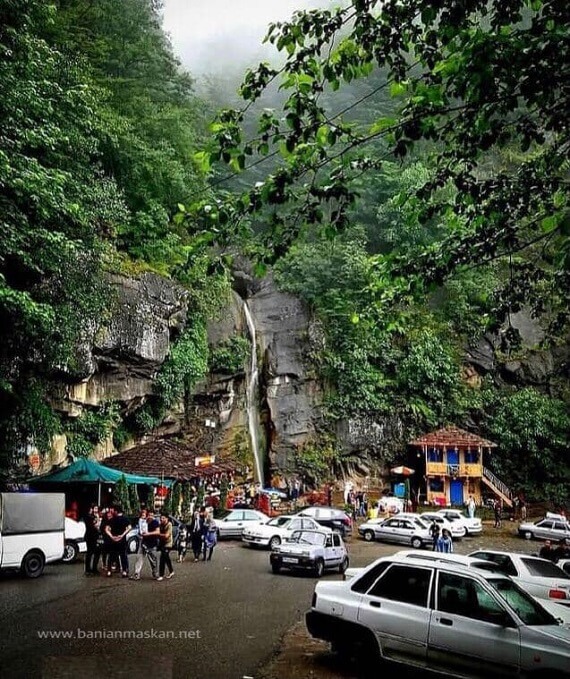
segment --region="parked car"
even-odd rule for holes
[[[85,539],[86,527],[84,521],[76,521],[69,517],[65,517],[64,530],[64,550],[62,560],[65,563],[72,563],[76,561],[80,553],[86,552],[87,548]]]
[[[129,517],[132,528],[127,534],[126,538],[127,540],[127,551],[131,554],[138,552],[140,544],[141,538],[138,531],[138,517]],[[176,548],[180,527],[186,525],[181,520],[169,515],[169,518],[173,526],[173,544]]]
[[[440,527],[440,532],[444,529],[448,530],[454,540],[463,538],[465,534],[465,527],[460,521],[450,521],[441,513],[435,511],[433,512],[422,512],[419,516],[430,525],[431,525],[434,520]]]
[[[480,518],[470,518],[462,511],[454,509],[442,509],[437,512],[443,516],[452,523],[455,523],[462,528],[463,532],[462,537],[470,536],[480,534],[482,531],[482,523]]]
[[[352,530],[352,519],[347,513],[340,509],[330,507],[312,506],[301,510],[296,514],[299,516],[311,517],[321,525],[330,528],[334,531],[339,532],[343,537]]]
[[[270,562],[273,573],[278,573],[284,568],[292,570],[311,570],[317,578],[321,577],[326,569],[337,569],[341,574],[345,572],[349,565],[349,560],[347,551],[341,536],[336,532],[326,532],[322,530],[296,530],[292,532],[289,538],[273,549],[270,555]]]
[[[273,550],[285,540],[295,530],[322,530],[326,532],[332,532],[331,529],[320,526],[315,520],[309,517],[301,517],[294,515],[284,515],[274,518],[264,524],[259,524],[243,529],[242,538],[243,543],[252,546],[256,545],[269,547]]]
[[[233,509],[224,515],[215,519],[219,538],[240,538],[245,527],[260,523],[265,523],[271,520],[269,516],[260,511],[252,509]]]
[[[486,571],[497,572],[503,575],[499,566],[495,563],[491,561],[474,558],[470,556],[453,553],[444,553],[428,551],[423,552],[413,551],[402,551],[398,553],[398,557],[404,559],[413,559],[428,562],[433,562],[451,565],[457,564],[462,566]],[[534,595],[532,596],[549,612],[556,617],[559,623],[570,629],[570,607],[557,604],[556,600],[540,598]],[[355,577],[365,569],[350,568],[345,571],[344,578],[349,579]]]
[[[409,545],[417,549],[433,542],[428,526],[422,522],[411,518],[401,518],[398,516],[393,518],[383,519],[372,519],[362,524],[358,528],[359,534],[368,542],[375,540],[399,543]]]
[[[492,550],[478,550],[469,554],[470,557],[493,562],[503,574],[508,575],[524,589],[537,598],[551,600],[561,604],[570,605],[570,576],[557,565],[548,560],[529,555]]]
[[[306,626],[313,637],[330,642],[335,651],[361,659],[366,666],[375,668],[382,659],[467,679],[513,676],[570,677],[570,629],[566,628],[536,600],[507,576],[442,560],[433,561],[396,554],[376,561],[346,581],[320,581],[315,588],[311,608],[306,615]]]
[[[549,540],[557,542],[564,538],[570,538],[570,524],[562,519],[544,518],[533,523],[529,522],[521,523],[518,528],[518,535],[528,540],[532,539]]]

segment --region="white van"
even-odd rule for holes
[[[64,552],[65,495],[61,493],[24,493],[6,492],[0,494],[0,570],[19,569],[25,577],[36,578],[43,573],[45,564],[61,560]]]

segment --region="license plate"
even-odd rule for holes
[[[283,557],[282,561],[284,562],[282,563],[297,563],[298,561],[298,559],[297,558],[287,557]]]

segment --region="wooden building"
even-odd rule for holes
[[[427,501],[432,504],[443,506],[463,506],[472,494],[477,504],[481,504],[483,492],[485,486],[492,491],[494,495],[512,507],[512,494],[509,488],[486,467],[485,463],[496,444],[476,435],[456,427],[446,427],[427,434],[411,442],[410,445],[421,448],[425,461],[427,493]]]

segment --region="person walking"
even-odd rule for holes
[[[199,560],[202,549],[202,545],[204,533],[204,516],[202,512],[198,510],[195,510],[190,525],[190,536],[191,546],[195,563]]]
[[[160,539],[160,545],[159,549],[160,553],[159,570],[159,576],[156,581],[162,581],[165,576],[166,569],[167,567],[169,572],[166,578],[169,579],[175,575],[170,557],[170,551],[173,546],[173,526],[167,514],[162,513],[160,517],[159,535]]]
[[[102,520],[98,506],[92,505],[85,520],[86,529],[85,538],[87,548],[85,558],[85,576],[95,575],[99,575],[98,566],[102,548],[102,537],[100,529]]]
[[[449,531],[444,528],[441,533],[441,536],[438,538],[436,546],[436,551],[444,553],[453,553],[453,544],[451,535]]]
[[[520,501],[520,514],[521,522],[522,522],[526,521],[527,517],[527,508],[526,503],[523,498]]]
[[[148,561],[151,568],[152,577],[156,578],[158,574],[157,567],[158,563],[157,552],[158,545],[160,538],[159,523],[155,516],[153,511],[149,509],[145,511],[144,525],[140,520],[139,526],[140,542],[135,561],[134,572],[130,579],[139,580],[141,576],[142,569],[144,565],[145,557]]]
[[[205,519],[204,526],[204,530],[203,557],[204,561],[211,561],[215,545],[217,544],[217,527],[212,515],[210,515]]]

